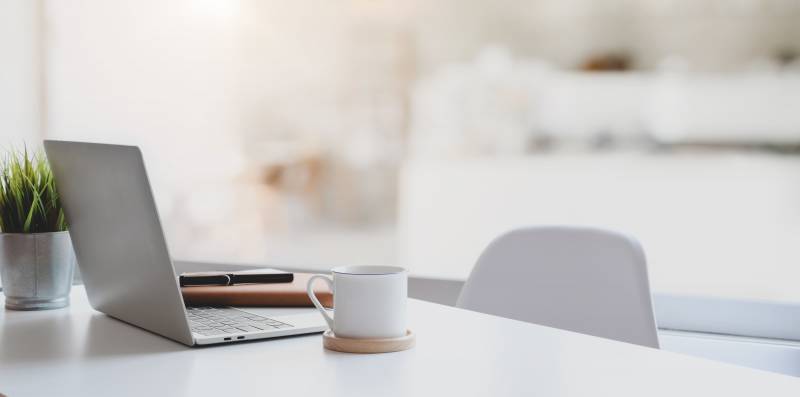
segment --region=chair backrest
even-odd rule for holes
[[[649,287],[645,256],[639,244],[631,238],[614,232],[591,228],[548,226],[519,229],[499,236],[484,250],[462,290],[457,306],[462,308],[601,337],[657,348],[659,346]]]

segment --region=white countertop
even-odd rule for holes
[[[320,334],[203,348],[190,348],[110,318],[89,308],[83,288],[77,286],[72,293],[72,307],[60,310],[35,312],[0,311],[0,392],[11,397],[56,395],[60,396],[95,395],[137,396],[145,395],[200,396],[267,394],[274,395],[391,396],[414,395],[502,396],[533,395],[560,396],[683,396],[687,395],[754,396],[799,396],[800,379],[758,371],[481,314],[410,299],[410,327],[418,334],[417,347],[409,351],[375,355],[342,354],[323,350]]]
[[[650,153],[620,150],[607,153],[554,153],[531,156],[452,160],[416,159],[408,162],[402,170],[400,184],[397,262],[416,276],[466,279],[480,254],[494,238],[515,228],[534,225],[579,225],[601,227],[625,233],[636,238],[646,252],[651,291],[660,293],[794,303],[800,302],[800,292],[796,280],[800,279],[800,250],[800,212],[796,209],[800,194],[800,156],[779,156],[755,152],[679,152],[657,155]]]

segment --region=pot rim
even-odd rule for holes
[[[69,233],[68,229],[65,231],[48,232],[30,233],[12,233],[0,232],[0,236],[6,235],[11,236],[32,236],[49,235],[60,234]]]

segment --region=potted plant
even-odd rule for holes
[[[67,306],[76,262],[64,215],[56,189],[52,172],[42,153],[31,156],[26,148],[23,152],[13,151],[0,163],[0,275],[8,309],[27,310],[53,309]]]

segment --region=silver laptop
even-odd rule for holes
[[[190,346],[233,342],[319,332],[327,328],[320,314],[314,308],[275,308],[185,307],[163,232],[139,147],[45,140],[44,146],[53,171],[69,225],[73,245],[90,303],[96,310],[126,322]]]

